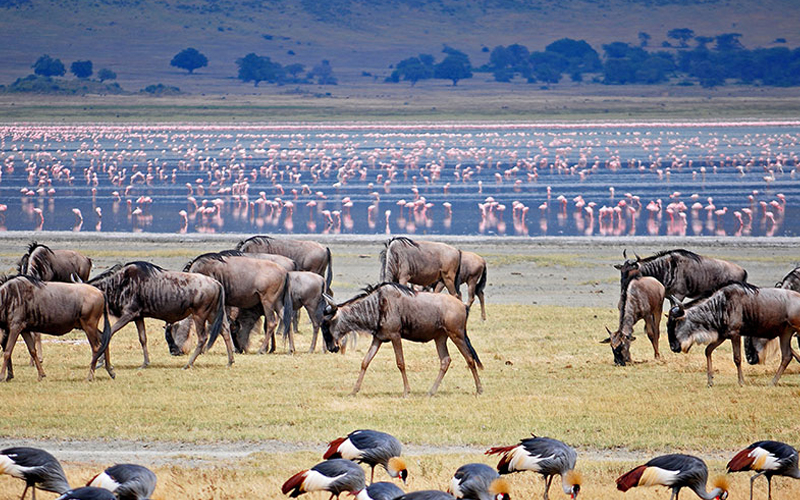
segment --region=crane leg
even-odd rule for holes
[[[553,476],[551,475],[552,476],[547,476],[545,479],[545,486],[544,497],[543,495],[544,500],[549,500],[549,495],[548,495],[552,480]]]
[[[771,476],[769,476],[767,477],[768,481],[768,500],[771,500]]]
[[[755,479],[760,476],[764,474],[764,472],[762,471],[752,476],[750,480],[750,500],[754,499],[753,498],[753,487]]]
[[[20,500],[24,500],[25,497],[29,486],[26,481],[26,485]]]
[[[375,468],[374,464],[371,468],[371,473],[370,482],[370,486],[373,482],[374,480],[374,466]]]

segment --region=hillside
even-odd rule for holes
[[[117,83],[132,92],[154,83],[177,86],[187,93],[239,94],[275,92],[267,85],[257,88],[237,81],[235,60],[252,51],[284,64],[300,63],[309,68],[323,59],[330,60],[341,88],[368,89],[378,98],[383,78],[390,73],[390,64],[421,52],[439,56],[444,43],[468,53],[476,67],[488,61],[487,47],[519,43],[539,51],[552,41],[565,37],[587,40],[599,53],[603,44],[618,40],[637,45],[639,31],[651,35],[650,47],[660,47],[670,29],[690,28],[698,35],[712,36],[723,33],[742,33],[741,42],[748,48],[776,46],[775,39],[786,39],[777,46],[800,47],[800,13],[795,0],[766,0],[757,4],[748,0],[545,0],[534,2],[519,0],[482,0],[467,2],[456,0],[325,0],[94,0],[0,0],[0,84],[7,84],[31,72],[31,64],[43,53],[62,59],[67,67],[74,60],[91,59],[96,69],[107,67],[118,73]],[[191,75],[168,65],[173,55],[191,45],[207,55],[210,64]]]

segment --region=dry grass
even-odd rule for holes
[[[180,370],[186,359],[169,357],[158,322],[149,322],[152,366],[140,371],[141,354],[132,324],[116,334],[111,346],[118,377],[112,382],[103,371],[93,384],[84,381],[90,351],[84,343],[45,343],[47,379],[38,384],[22,344],[14,351],[17,378],[1,387],[0,435],[29,438],[220,442],[276,440],[299,444],[310,451],[281,454],[264,454],[199,470],[189,466],[157,467],[160,498],[278,498],[281,481],[318,461],[325,441],[354,429],[365,427],[386,430],[410,445],[469,446],[476,450],[514,442],[532,432],[559,438],[577,447],[586,483],[585,498],[624,498],[613,490],[613,479],[640,457],[669,452],[689,452],[712,459],[711,472],[721,472],[726,458],[754,440],[770,438],[794,442],[800,428],[791,406],[800,393],[798,370],[793,365],[777,388],[768,385],[775,366],[746,368],[748,385],[739,389],[727,345],[716,354],[717,386],[705,388],[705,363],[700,348],[687,355],[672,354],[662,337],[663,361],[653,362],[650,347],[643,333],[633,347],[633,357],[644,362],[625,368],[612,367],[610,349],[597,343],[603,336],[603,325],[614,325],[615,315],[612,309],[490,305],[486,324],[473,315],[469,334],[484,364],[484,395],[475,397],[472,379],[460,355],[451,348],[454,361],[436,397],[426,396],[438,365],[433,344],[404,345],[412,393],[407,399],[400,397],[402,386],[390,347],[384,346],[369,369],[360,395],[349,397],[367,341],[362,338],[357,352],[344,355],[305,354],[310,338],[307,324],[298,340],[299,354],[237,356],[235,365],[227,370],[222,343],[199,358],[193,370]],[[469,461],[493,462],[477,454],[430,453],[411,457],[411,489],[444,488],[452,470]],[[511,477],[516,498],[538,496],[543,483],[531,473]],[[76,484],[95,474],[97,466],[70,464],[68,474]],[[2,477],[0,500],[16,498],[18,483]],[[780,480],[775,494],[788,499],[787,489],[798,495],[800,485]],[[636,492],[636,498],[664,497],[664,491]],[[748,481],[740,475],[733,484],[744,495]]]

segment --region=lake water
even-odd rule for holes
[[[0,216],[3,230],[55,230],[174,233],[383,234],[575,236],[579,235],[796,236],[800,233],[800,165],[800,122],[682,123],[595,123],[576,124],[336,124],[304,125],[0,126]]]

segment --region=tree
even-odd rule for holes
[[[337,80],[333,74],[332,66],[328,60],[322,60],[320,64],[314,66],[308,74],[308,78],[316,78],[319,85],[337,85]]]
[[[84,79],[88,78],[92,75],[93,71],[93,66],[90,60],[84,61],[76,61],[71,64],[70,71],[78,78]]]
[[[462,53],[451,53],[434,67],[434,78],[441,79],[448,79],[452,81],[455,87],[458,81],[472,77],[471,65],[468,56]]]
[[[48,77],[55,76],[62,76],[66,73],[66,69],[60,59],[54,59],[46,54],[39,57],[37,60],[32,66],[36,75]]]
[[[107,68],[101,68],[97,74],[97,78],[102,82],[109,80],[115,80],[117,77],[116,73],[111,70]]]
[[[667,37],[678,41],[681,48],[685,48],[688,47],[688,41],[694,37],[694,31],[688,28],[677,28],[671,30],[667,33]]]
[[[638,36],[640,43],[640,47],[647,47],[651,38],[651,37],[648,33],[644,32],[640,32],[639,31]]]
[[[298,63],[294,63],[288,65],[284,67],[285,72],[290,75],[293,79],[297,79],[299,74],[305,70],[305,65]]]
[[[392,81],[399,81],[400,79],[411,82],[411,86],[415,85],[417,81],[432,78],[434,73],[434,60],[433,56],[425,54],[421,54],[417,57],[413,57],[402,60],[397,65],[395,70],[390,77]]]
[[[279,63],[272,62],[270,58],[265,56],[259,56],[254,53],[250,53],[243,58],[237,59],[236,63],[239,67],[238,74],[238,78],[244,82],[253,81],[256,88],[261,81],[275,82],[282,81],[285,71]]]
[[[697,48],[703,49],[707,49],[707,45],[711,42],[714,41],[714,37],[705,36],[701,36],[699,35],[695,37],[695,41],[697,45]]]
[[[716,36],[715,39],[716,40],[715,49],[720,52],[725,52],[744,49],[744,48],[739,39],[743,35],[738,33],[725,33]]]
[[[205,55],[193,48],[189,47],[181,51],[173,57],[170,63],[171,66],[187,70],[191,74],[196,69],[207,66],[208,60]]]

